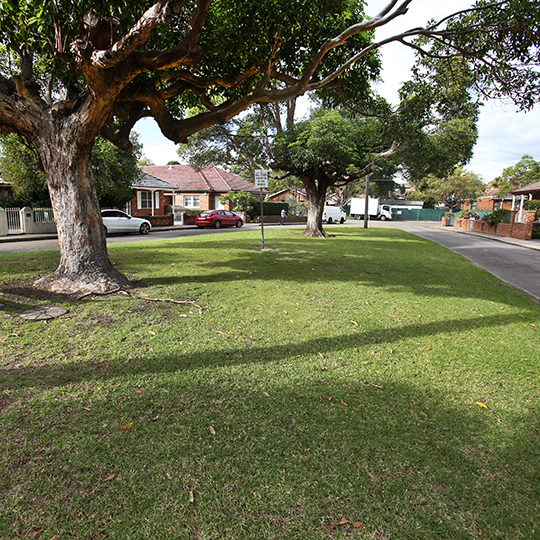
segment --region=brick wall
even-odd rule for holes
[[[171,212],[171,214],[162,215],[146,216],[146,217],[151,223],[153,227],[164,226],[170,226],[174,225],[174,216]]]
[[[524,240],[531,240],[534,226],[535,226],[535,211],[529,211],[525,212],[525,218],[524,223],[515,222],[516,211],[512,211],[510,223],[499,223],[495,225],[490,225],[486,222],[481,220],[472,220],[460,218],[456,218],[454,222],[454,228],[462,230],[472,230],[476,232],[482,232],[488,234],[494,234],[499,236]]]

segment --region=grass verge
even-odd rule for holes
[[[0,276],[0,468],[0,537],[56,539],[332,539],[531,539],[540,537],[539,408],[539,307],[489,274],[434,244],[395,229],[336,228],[334,239],[305,239],[292,230],[268,231],[265,238],[268,251],[260,252],[258,234],[244,231],[157,242],[144,242],[110,246],[110,256],[120,270],[139,281],[138,296],[88,297],[76,302],[57,296],[38,295],[26,287],[30,280],[57,267],[57,251],[2,257]],[[63,305],[70,313],[49,322],[26,322],[18,316],[26,308],[41,305]],[[165,299],[195,302],[177,305]]]

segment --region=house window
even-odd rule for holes
[[[139,193],[139,208],[142,209],[152,209],[152,192],[148,191],[142,191],[140,192]]]
[[[200,208],[200,196],[184,196],[184,207],[189,208]]]

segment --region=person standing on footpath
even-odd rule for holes
[[[283,225],[285,221],[286,216],[286,212],[285,209],[282,209],[281,212],[281,220],[280,225]]]

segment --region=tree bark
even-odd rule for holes
[[[83,293],[104,293],[120,288],[131,288],[130,282],[126,277],[114,268],[108,256],[105,235],[91,167],[91,146],[81,147],[77,145],[77,136],[58,136],[58,131],[50,129],[46,136],[36,142],[36,147],[46,174],[57,228],[60,252],[60,263],[55,272],[37,280],[34,284],[37,288],[64,294]]]
[[[309,237],[314,237],[325,238],[329,235],[323,230],[322,217],[326,200],[326,194],[327,186],[322,181],[317,182],[306,176],[299,176],[305,188],[308,201],[308,212],[306,229],[303,231],[302,235]]]

